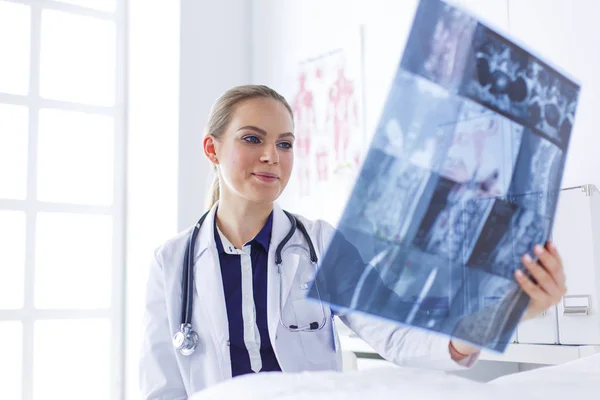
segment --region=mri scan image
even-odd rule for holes
[[[438,0],[420,1],[406,48],[392,82],[366,157],[338,224],[321,257],[315,280],[308,291],[308,297],[326,302],[335,310],[366,313],[402,325],[460,339],[475,346],[498,352],[504,352],[530,300],[514,279],[514,270],[521,267],[521,256],[532,253],[533,246],[549,239],[578,101],[580,87],[543,60],[482,24],[465,12]]]

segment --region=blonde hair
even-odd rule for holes
[[[273,89],[263,85],[244,85],[231,88],[218,98],[211,109],[205,131],[207,135],[213,135],[218,141],[224,134],[227,127],[231,120],[237,105],[243,101],[255,98],[271,98],[280,102],[286,107],[293,119],[293,113],[292,109],[285,98]],[[209,209],[219,200],[220,192],[219,178],[215,164],[213,172],[213,178],[208,198],[207,204]]]

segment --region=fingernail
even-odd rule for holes
[[[526,253],[523,257],[524,261],[528,263],[533,261],[532,257],[528,254]]]
[[[548,241],[549,247],[553,249],[556,249],[556,247],[553,241]]]
[[[543,253],[543,247],[541,245],[537,244],[534,246],[534,250],[535,254],[540,255]]]
[[[518,269],[518,270],[515,271],[515,276],[516,274],[517,278],[522,278],[524,275],[522,271]]]

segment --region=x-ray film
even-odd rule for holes
[[[505,350],[530,300],[513,278],[515,269],[521,268],[521,255],[532,252],[533,244],[546,242],[550,235],[580,88],[576,83],[525,49],[480,23],[467,13],[439,0],[422,0],[419,6],[406,48],[390,90],[368,153],[336,231],[321,259],[315,282],[309,290],[309,297],[329,303],[333,309],[371,314],[402,324],[458,338],[477,346],[500,352]]]

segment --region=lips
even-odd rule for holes
[[[265,172],[258,172],[253,174],[260,177],[262,177],[276,179],[278,179],[278,177],[276,174]]]
[[[252,174],[258,179],[264,182],[273,182],[279,179],[279,178],[276,174],[265,172],[258,172]]]

